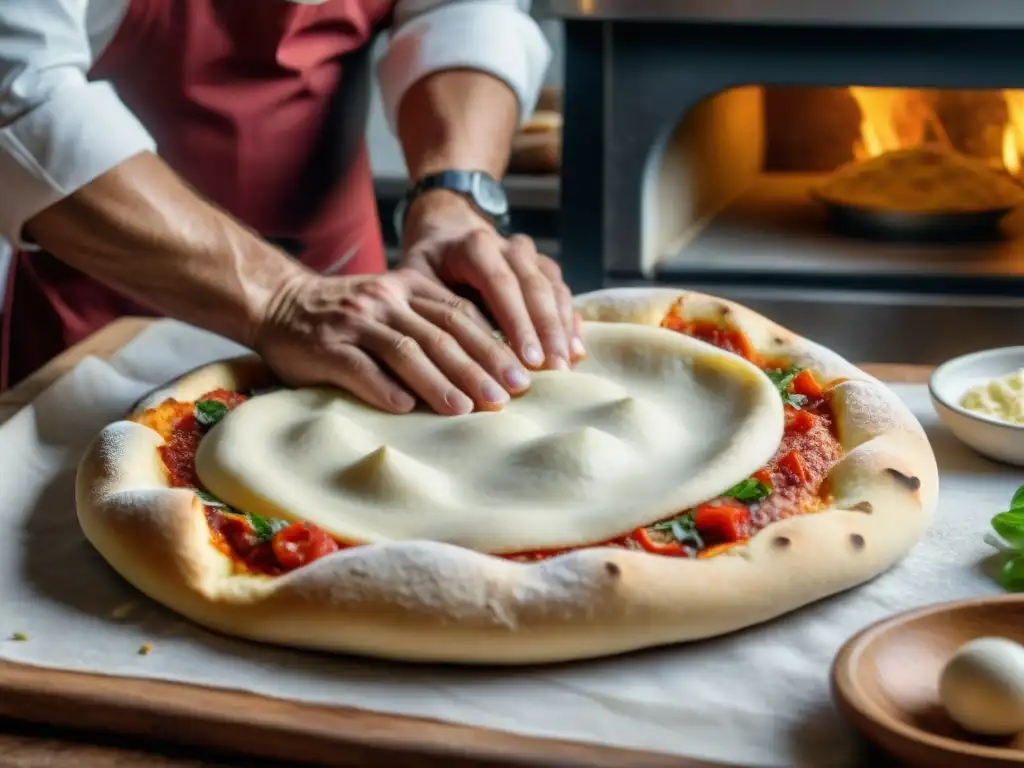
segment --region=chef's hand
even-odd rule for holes
[[[468,287],[475,290],[521,360],[531,368],[565,369],[584,354],[578,314],[573,310],[571,292],[562,279],[560,267],[550,258],[538,253],[532,240],[519,234],[505,239],[462,196],[443,190],[435,190],[418,198],[408,212],[404,231],[405,254],[402,264],[446,285]]]
[[[384,274],[331,277],[306,272],[281,284],[269,301],[252,346],[284,380],[293,385],[333,385],[346,390],[372,405],[392,413],[406,413],[415,406],[414,395],[440,414],[463,414],[475,409],[494,410],[529,385],[528,373],[472,303],[458,297],[443,286],[412,269],[401,269]]]

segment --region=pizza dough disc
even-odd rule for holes
[[[935,511],[939,473],[925,432],[909,410],[890,389],[832,351],[799,336],[743,306],[712,296],[665,287],[603,290],[575,297],[574,305],[586,322],[658,326],[670,309],[685,321],[710,322],[742,332],[761,358],[807,367],[829,387],[830,409],[843,456],[826,477],[829,506],[813,513],[793,516],[768,525],[744,543],[708,558],[666,557],[627,547],[591,546],[535,561],[519,562],[438,540],[394,540],[347,548],[278,577],[244,573],[213,543],[201,500],[190,488],[173,488],[158,452],[164,440],[156,431],[132,419],[170,397],[189,403],[218,387],[242,393],[267,384],[268,369],[254,356],[213,363],[181,376],[139,403],[127,418],[105,426],[83,454],[76,482],[77,513],[84,535],[111,566],[147,596],[204,626],[231,635],[269,643],[409,661],[516,664],[595,658],[648,647],[712,637],[763,622],[868,581],[895,564],[921,539]],[[409,467],[392,461],[398,446],[374,447],[356,436],[341,445],[365,450],[363,471],[391,467],[365,486],[379,492]],[[524,439],[523,429],[511,428],[485,443],[496,451],[507,450]],[[642,409],[623,420],[640,436],[654,433]],[[627,372],[667,359],[632,350]],[[741,475],[723,471],[712,497]],[[313,419],[322,423],[305,438],[317,442],[331,419]],[[478,440],[474,420],[464,420],[467,440]],[[749,370],[741,360],[733,378],[740,382]]]
[[[536,372],[530,389],[500,410],[449,417],[422,410],[412,414],[388,414],[334,389],[287,389],[255,398],[238,407],[204,437],[195,462],[202,485],[228,504],[269,517],[311,521],[342,540],[360,544],[417,538],[451,543],[485,552],[504,553],[552,549],[603,542],[716,496],[761,467],[775,452],[783,432],[783,404],[772,382],[752,364],[702,342],[655,326],[589,323],[583,327],[588,356],[571,372]]]

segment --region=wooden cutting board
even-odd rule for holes
[[[173,683],[51,670],[0,661],[0,716],[11,720],[0,722],[0,765],[21,768],[102,768],[131,765],[141,768],[191,768],[213,764],[192,750],[168,758],[161,744],[170,741],[254,757],[337,766],[374,765],[431,766],[578,766],[582,768],[638,768],[676,766],[680,768],[715,768],[715,764],[661,754],[523,736],[492,730],[395,715],[373,713],[345,707],[316,706],[237,692]],[[117,321],[69,351],[0,397],[0,423],[4,422],[87,355],[111,356],[152,322],[133,318]],[[70,742],[66,736],[19,725],[18,720],[141,738],[141,743],[129,749],[91,744],[79,734]],[[928,376],[928,369],[914,366],[864,366],[875,375],[889,381],[921,382]],[[222,755],[215,764],[254,767],[254,761],[246,756],[227,763]]]

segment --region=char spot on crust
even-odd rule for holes
[[[849,511],[861,512],[867,514],[873,514],[873,505],[868,501],[862,501],[845,508]]]
[[[772,339],[772,343],[776,345],[782,345],[786,342],[781,336],[775,335]]]
[[[772,543],[775,548],[780,549],[786,549],[791,545],[791,541],[788,537],[784,536],[776,536]]]
[[[888,468],[885,470],[899,483],[905,487],[911,492],[915,492],[919,490],[921,486],[921,481],[918,477],[904,474],[896,469]]]
[[[854,549],[859,550],[863,549],[865,545],[865,540],[863,536],[856,533],[850,534],[850,542]]]
[[[610,561],[606,561],[604,565],[606,573],[613,579],[618,578],[621,574],[621,569],[619,565],[615,563]]]

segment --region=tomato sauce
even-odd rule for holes
[[[829,502],[824,480],[842,455],[826,390],[806,368],[794,376],[786,388],[788,395],[800,399],[799,406],[784,404],[785,427],[781,442],[773,457],[753,478],[771,490],[762,498],[747,503],[725,495],[698,506],[690,516],[701,547],[687,546],[662,526],[639,529],[629,536],[639,547],[653,553],[681,556],[707,555],[710,550],[721,551],[742,542],[769,524],[799,514],[811,513],[825,507]],[[662,327],[686,334],[738,355],[766,371],[785,370],[788,363],[763,359],[742,331],[708,320],[688,321],[673,310],[664,319]]]
[[[269,521],[250,515],[231,509],[204,493],[211,500],[204,502],[204,511],[213,546],[232,559],[238,571],[269,575],[282,574],[338,550],[342,546],[320,528],[305,522],[288,524],[284,521]],[[205,394],[193,403],[170,399],[138,416],[136,421],[157,431],[166,441],[159,449],[171,486],[202,490],[194,464],[199,444],[209,425],[203,422],[217,417],[209,415],[228,412],[249,399],[246,395],[223,389],[216,389]],[[210,405],[211,401],[226,406],[222,410]],[[204,414],[200,415],[199,404],[204,404]]]

